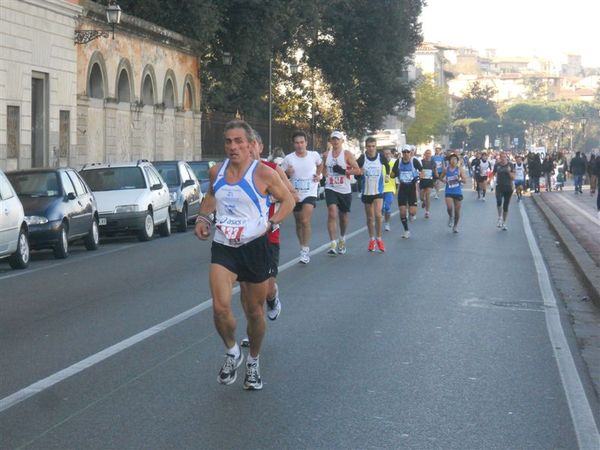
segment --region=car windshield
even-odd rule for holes
[[[142,189],[146,188],[146,183],[142,171],[140,167],[118,167],[116,168],[103,168],[83,170],[79,173],[87,183],[92,191],[130,190],[131,189]]]
[[[190,162],[189,164],[199,181],[200,180],[205,180],[209,179],[209,170],[211,166],[211,163],[207,161],[203,161],[201,162]]]
[[[154,165],[163,179],[169,187],[175,187],[180,186],[180,179],[177,164],[173,163],[154,163]]]
[[[57,172],[41,172],[37,173],[20,173],[6,174],[12,184],[18,196],[29,197],[57,197],[62,195],[62,191],[60,188],[59,178]]]

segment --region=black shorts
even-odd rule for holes
[[[484,175],[485,176],[477,175],[476,176],[476,181],[479,183],[487,182],[488,181],[488,177]]]
[[[383,192],[382,194],[370,195],[366,195],[362,194],[361,197],[361,199],[362,203],[367,204],[371,204],[377,199],[383,199]]]
[[[398,205],[402,206],[417,207],[417,191],[416,184],[400,184],[398,191]]]
[[[272,276],[273,267],[272,258],[272,253],[269,247],[269,243],[265,234],[239,247],[231,247],[213,241],[211,249],[211,263],[220,265],[237,275],[237,281],[242,282],[259,283],[263,282]]]
[[[278,273],[278,269],[280,252],[280,245],[272,243],[273,242],[268,242],[268,247],[270,252],[271,260],[271,277],[276,277]]]
[[[463,195],[459,194],[455,194],[447,193],[446,195],[445,193],[445,198],[450,198],[455,200],[462,201],[463,199]]]
[[[349,213],[351,208],[352,197],[351,193],[346,194],[342,194],[337,192],[330,189],[325,189],[325,197],[327,206],[333,205],[337,205],[340,212],[345,213]]]
[[[433,188],[434,186],[434,180],[432,179],[422,179],[424,180],[420,180],[419,185],[420,183],[420,189]]]
[[[313,206],[313,208],[316,207],[317,197],[311,196],[310,196],[299,202],[297,202],[293,210],[294,212],[298,212],[302,210],[304,204],[309,204]]]

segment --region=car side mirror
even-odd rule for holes
[[[186,187],[195,185],[195,181],[190,179],[188,180],[183,183],[183,187]]]
[[[75,193],[71,192],[70,191],[67,195],[67,199],[70,200],[75,200],[76,198],[76,197]]]
[[[154,184],[156,185],[152,185],[151,190],[158,190],[162,189],[163,185],[161,184]]]

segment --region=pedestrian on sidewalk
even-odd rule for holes
[[[600,188],[599,190],[600,184],[600,157],[595,158],[591,173],[590,188],[590,194],[593,195],[598,190],[597,201],[597,212],[599,220],[600,218]]]
[[[545,179],[545,191],[549,193],[552,189],[552,176],[554,173],[554,161],[550,155],[546,155],[542,164],[542,172]]]
[[[575,157],[570,161],[569,171],[572,175],[574,180],[575,194],[583,194],[582,190],[583,178],[586,172],[586,160],[582,156],[580,151],[577,151]]]
[[[542,165],[541,160],[539,154],[530,155],[528,166],[529,175],[530,179],[530,189],[533,189],[534,193],[540,193],[540,185],[539,180],[542,174]]]

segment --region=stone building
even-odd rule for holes
[[[77,149],[70,159],[72,166],[93,162],[104,162],[143,159],[153,160],[170,159],[199,159],[201,155],[200,127],[200,95],[198,43],[183,36],[137,18],[123,14],[114,37],[96,39],[86,44],[77,45]],[[83,12],[79,22],[80,29],[98,29],[107,26],[104,6],[85,0],[79,0]]]
[[[80,166],[86,163],[142,159],[199,159],[201,155],[200,92],[198,43],[183,36],[134,17],[123,14],[113,36],[97,38],[86,43],[75,43],[74,35],[81,30],[108,30],[105,7],[87,0],[0,0],[0,169],[11,169],[47,166]]]
[[[1,0],[0,11],[0,169],[12,169],[51,165],[67,164],[71,153],[75,150],[77,139],[76,132],[77,110],[77,52],[72,40],[77,18],[81,11],[80,7],[61,0]]]

